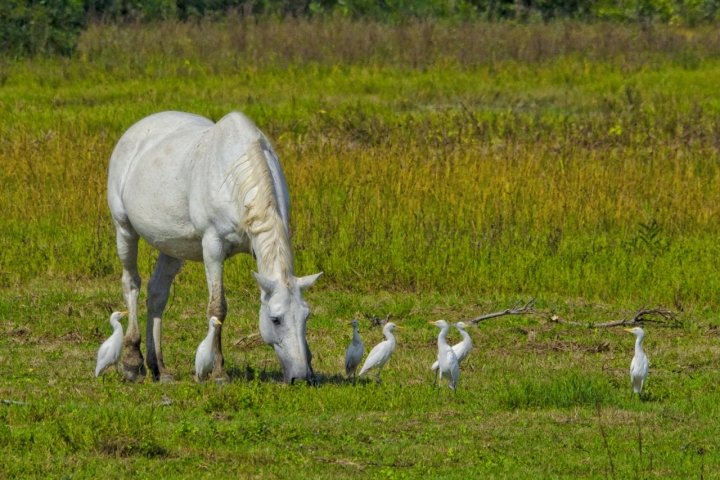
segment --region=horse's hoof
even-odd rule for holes
[[[141,383],[144,379],[146,375],[146,370],[144,364],[136,365],[130,365],[123,361],[122,364],[122,374],[126,381],[136,383]]]

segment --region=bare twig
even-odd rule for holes
[[[244,337],[243,337],[236,341],[230,346],[234,347],[241,346],[241,348],[246,348],[259,342],[257,340],[261,333],[257,332]]]
[[[523,300],[521,299],[516,302],[512,307],[506,310],[496,312],[478,317],[473,319],[469,321],[476,324],[481,321],[506,315],[511,315],[526,314],[535,313],[535,310],[533,308],[536,298],[532,297],[528,302],[523,305]]]
[[[613,480],[616,478],[615,473],[613,461],[611,452],[607,437],[602,424],[601,415],[601,410],[600,403],[596,404],[598,418],[598,422],[600,431],[608,457],[612,476]]]
[[[674,312],[663,308],[659,308],[647,309],[643,306],[635,312],[632,316],[621,319],[608,322],[596,323],[585,323],[572,321],[564,319],[556,315],[552,315],[550,320],[554,322],[576,326],[584,326],[592,328],[599,328],[612,327],[626,325],[633,325],[649,323],[658,323],[667,326],[680,326],[681,322],[677,318]],[[650,315],[657,315],[661,319],[653,318],[649,318]]]

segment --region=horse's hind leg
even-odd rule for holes
[[[148,284],[147,312],[148,312],[146,335],[146,346],[147,364],[151,371],[154,379],[164,382],[169,382],[173,380],[173,375],[165,368],[162,350],[161,332],[162,328],[162,315],[166,305],[173,280],[185,261],[160,253],[152,276]]]
[[[123,293],[128,310],[129,324],[124,338],[122,362],[122,372],[125,379],[134,382],[143,380],[146,374],[143,358],[140,349],[141,338],[138,323],[138,298],[141,281],[137,268],[137,260],[139,236],[130,225],[121,225],[116,222],[116,239],[118,254],[123,267],[122,279]]]

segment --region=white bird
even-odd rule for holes
[[[383,332],[385,339],[373,348],[369,354],[358,376],[362,376],[365,372],[374,367],[378,367],[376,378],[379,385],[381,382],[380,377],[380,373],[383,367],[390,357],[396,346],[396,341],[391,332],[397,329],[402,331],[402,327],[400,327],[391,322],[389,322],[384,325]]]
[[[460,343],[453,345],[452,348],[456,356],[459,364],[465,359],[472,348],[473,344],[470,336],[464,328],[471,327],[473,326],[464,322],[458,322],[454,325],[460,333],[463,339]],[[437,360],[431,367],[431,371],[437,371],[439,364]]]
[[[632,360],[630,370],[632,384],[634,393],[640,394],[647,378],[649,367],[649,363],[648,358],[642,348],[642,344],[645,334],[644,330],[640,327],[636,327],[631,329],[623,329],[626,331],[636,335],[635,354]]]
[[[199,384],[206,379],[212,371],[215,357],[215,336],[218,331],[218,326],[221,326],[222,324],[217,317],[213,316],[209,319],[209,328],[207,336],[200,344],[197,349],[195,359],[195,370],[196,380]]]
[[[447,343],[446,339],[449,329],[449,325],[444,319],[429,323],[442,329],[438,337],[438,352],[439,376],[441,379],[444,374],[448,377],[449,387],[455,391],[459,377],[459,364],[458,359],[453,349]]]
[[[345,370],[348,377],[349,378],[351,374],[354,378],[356,375],[357,369],[361,361],[364,354],[364,345],[358,333],[358,323],[357,319],[353,319],[351,323],[353,327],[353,338],[351,343],[346,350],[345,361]]]
[[[123,344],[123,328],[119,320],[129,313],[125,312],[113,312],[110,318],[110,323],[113,328],[113,332],[110,337],[103,342],[97,354],[97,362],[95,372],[95,377],[101,375],[109,366],[114,365],[117,372],[119,371],[118,366]]]

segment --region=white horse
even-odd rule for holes
[[[289,198],[286,182],[279,161],[268,140],[248,118],[237,112],[230,113],[216,123],[201,116],[178,112],[164,112],[149,116],[132,126],[120,139],[110,159],[108,185],[108,203],[116,229],[118,253],[123,267],[122,286],[129,313],[129,323],[124,342],[122,370],[126,380],[137,381],[145,376],[138,322],[138,295],[141,283],[137,268],[138,241],[141,237],[160,252],[154,271],[148,285],[146,343],[147,364],[155,380],[171,381],[173,377],[164,364],[161,337],[162,316],[173,280],[186,259],[204,262],[209,293],[208,318],[214,316],[224,323],[227,311],[223,283],[223,261],[239,252],[252,254],[257,262],[258,273],[253,274],[261,289],[260,332],[265,343],[272,345],[282,365],[285,382],[314,379],[306,336],[306,322],[310,312],[301,292],[311,286],[322,273],[299,278],[294,276],[293,257],[288,228]],[[219,328],[212,376],[217,380],[226,380]]]

